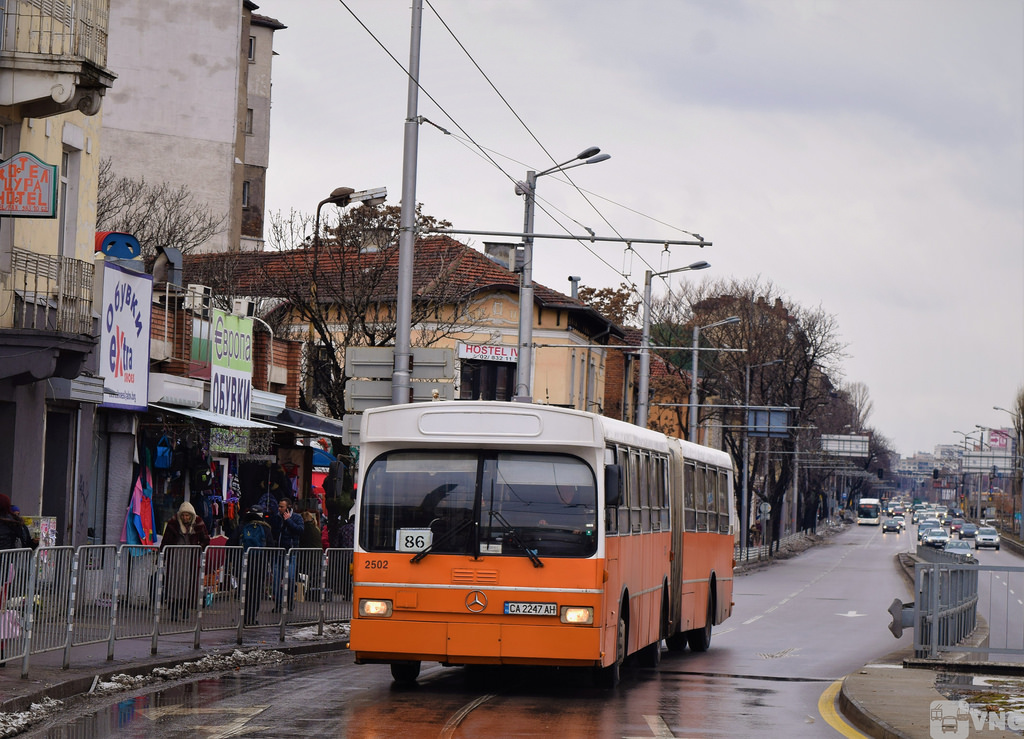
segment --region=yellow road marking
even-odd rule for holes
[[[866,735],[849,725],[836,709],[835,705],[837,696],[842,685],[843,680],[836,680],[821,695],[818,702],[818,710],[825,722],[843,736],[852,739],[869,739]]]

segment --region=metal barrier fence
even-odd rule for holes
[[[351,617],[351,549],[299,549],[261,548],[173,546],[164,547],[91,545],[0,551],[0,663],[21,661],[22,675],[27,677],[31,655],[63,649],[63,667],[70,667],[72,647],[107,642],[107,659],[113,659],[117,640],[151,638],[151,652],[156,655],[160,637],[175,634],[194,634],[194,647],[199,648],[203,631],[234,630],[241,645],[245,627],[278,626],[282,642],[289,626],[316,626],[322,635],[324,624],[348,621]]]
[[[915,563],[916,623],[914,638],[915,656],[935,658],[940,652],[972,650],[959,644],[974,631],[977,625],[978,583],[979,568],[976,561],[947,562],[934,561]]]

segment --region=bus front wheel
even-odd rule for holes
[[[421,664],[419,661],[410,661],[406,662],[395,662],[391,663],[391,673],[394,680],[400,683],[415,683],[420,672]]]

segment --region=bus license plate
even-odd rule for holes
[[[511,602],[504,602],[504,613],[507,615],[527,615],[556,616],[558,612],[556,603]]]

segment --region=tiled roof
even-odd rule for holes
[[[330,244],[316,250],[311,247],[277,252],[250,252],[187,255],[183,261],[184,282],[205,284],[224,294],[285,298],[298,292],[307,293],[315,273],[320,299],[329,300],[330,295],[353,288],[377,295],[381,301],[393,300],[398,279],[398,249],[393,247],[375,251],[360,251],[353,247],[340,247]],[[430,294],[435,299],[439,290],[445,298],[453,301],[464,300],[482,292],[504,291],[519,293],[519,276],[475,249],[444,235],[436,235],[418,239],[414,248],[413,299]],[[579,300],[535,283],[534,300],[539,308],[564,310],[577,313],[581,319],[598,325],[603,332],[610,325],[612,335],[621,335],[621,329]]]

